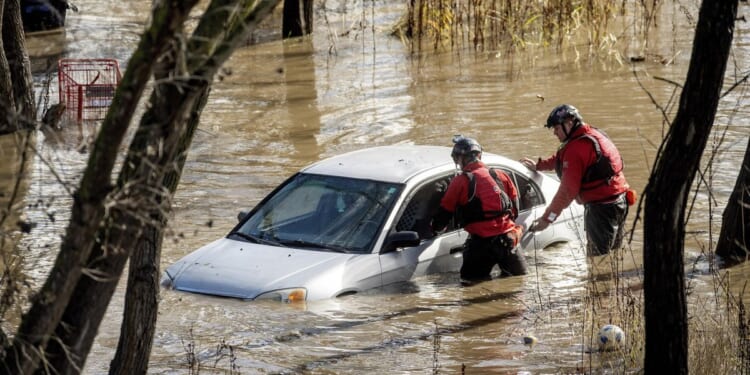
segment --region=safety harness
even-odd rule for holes
[[[475,195],[476,189],[476,180],[473,172],[462,172],[468,179],[468,199],[466,204],[457,210],[457,214],[459,222],[465,225],[470,223],[492,219],[508,214],[513,216],[513,204],[505,189],[503,182],[499,178],[495,170],[491,168],[488,168],[490,175],[499,189],[499,193],[501,200],[501,210],[484,210],[481,200]]]
[[[599,140],[590,134],[584,134],[566,142],[566,145],[572,141],[585,138],[592,142],[596,153],[596,161],[585,170],[581,182],[581,191],[591,190],[601,186],[609,184],[611,179],[622,171],[624,167],[624,162],[620,156],[620,168],[616,171],[614,170],[613,163],[609,155],[605,155],[602,151]],[[562,158],[558,157],[555,167],[555,171],[559,178],[562,178]],[[607,134],[600,130],[592,127],[592,129],[608,139]],[[600,183],[591,185],[586,185],[596,181],[601,181]]]

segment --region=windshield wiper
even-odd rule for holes
[[[280,242],[256,236],[239,231],[229,232],[229,236],[237,236],[255,243],[270,245],[275,246],[285,246]]]
[[[341,253],[349,253],[348,249],[340,246],[325,244],[317,243],[301,240],[286,240],[281,242],[282,245],[302,247],[306,248],[310,248],[323,249]]]

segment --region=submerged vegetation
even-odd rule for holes
[[[487,0],[462,1],[458,0],[409,0],[407,14],[395,28],[394,33],[400,36],[410,45],[412,52],[419,52],[428,49],[441,50],[471,47],[475,50],[487,52],[491,51],[523,49],[532,46],[562,48],[569,44],[585,44],[596,49],[610,45],[618,39],[615,33],[621,33],[626,29],[636,38],[645,40],[649,29],[653,26],[660,4],[659,0],[647,0],[636,2],[604,0],[509,1]],[[613,22],[618,19],[623,20],[614,27]]]
[[[581,304],[584,310],[581,314],[583,318],[577,325],[584,351],[583,368],[577,369],[589,373],[595,373],[602,370],[617,373],[643,372],[646,336],[644,317],[644,306],[642,266],[631,261],[639,258],[638,251],[628,245],[617,252],[588,265],[591,276]],[[715,290],[715,294],[691,293],[695,286],[689,286],[687,291],[689,344],[689,372],[697,374],[748,374],[750,359],[750,344],[748,340],[748,317],[743,300],[732,293],[729,278],[716,270],[706,274],[703,270],[693,269],[686,271],[691,283],[705,283]],[[611,352],[597,352],[597,330],[605,324],[616,324],[624,330],[626,339],[622,347]],[[740,296],[746,295],[742,290]]]

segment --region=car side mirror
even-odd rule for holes
[[[242,210],[238,213],[237,218],[239,223],[240,222],[248,215],[249,211],[243,210]]]
[[[419,234],[414,231],[400,231],[398,232],[393,232],[388,235],[385,241],[382,249],[381,254],[392,252],[401,247],[411,247],[418,246],[420,242]]]

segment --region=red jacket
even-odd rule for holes
[[[542,217],[552,222],[574,199],[581,204],[611,200],[618,195],[627,191],[629,187],[623,173],[622,159],[615,145],[604,134],[587,124],[583,125],[574,130],[566,142],[562,143],[556,154],[544,160],[539,160],[536,166],[537,170],[553,170],[557,167],[560,178],[560,186],[555,196]],[[597,158],[596,145],[593,141],[597,142],[603,158],[607,158],[615,175],[610,178],[584,182],[584,177],[588,169],[596,164]]]
[[[481,200],[484,211],[496,211],[502,208],[497,185],[486,167],[480,160],[466,166],[462,171],[474,173],[475,185],[475,195]],[[446,192],[441,201],[441,207],[448,212],[454,213],[458,208],[467,205],[469,198],[469,179],[464,173],[453,178]],[[468,233],[482,237],[490,237],[506,233],[514,229],[515,224],[508,214],[493,218],[469,223],[464,228]],[[503,184],[505,192],[512,201],[516,201],[518,196],[517,190],[507,175],[499,170],[495,170],[498,177]]]

